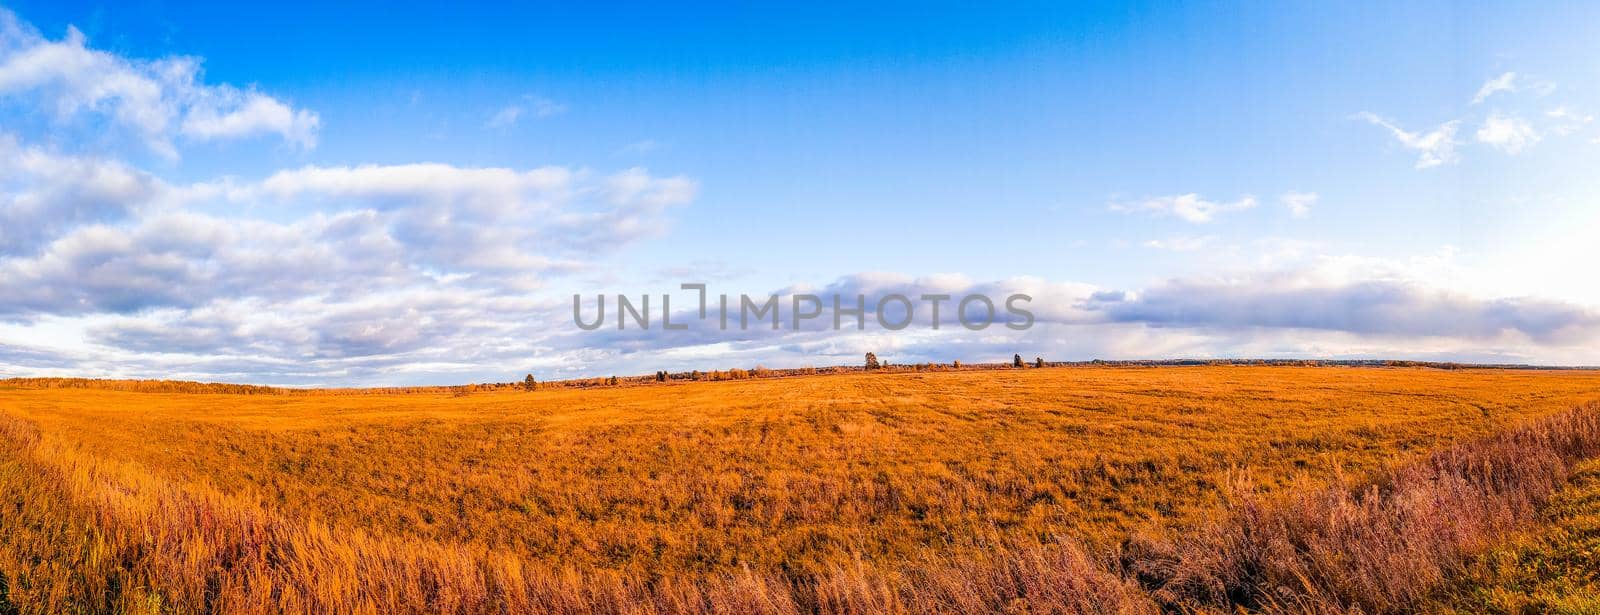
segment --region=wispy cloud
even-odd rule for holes
[[[1517,74],[1513,72],[1507,72],[1485,82],[1470,101],[1474,105],[1479,104],[1495,94],[1501,92],[1515,92],[1517,88]]]
[[[1312,207],[1320,198],[1318,194],[1313,192],[1297,192],[1291,191],[1280,196],[1280,201],[1290,212],[1294,218],[1304,218],[1309,216]]]
[[[1370,112],[1360,112],[1355,117],[1388,130],[1403,148],[1417,151],[1419,156],[1415,166],[1419,169],[1425,169],[1453,163],[1459,159],[1456,150],[1458,143],[1455,136],[1460,124],[1459,120],[1448,121],[1425,133],[1404,130],[1389,120]]]
[[[487,121],[486,125],[490,127],[503,127],[512,125],[516,123],[523,113],[523,109],[519,106],[508,106],[498,111]]]
[[[525,95],[519,102],[502,108],[492,115],[485,125],[492,128],[502,128],[514,125],[525,116],[531,116],[537,118],[544,118],[554,116],[566,112],[568,108],[565,104],[543,97],[532,95]]]
[[[1196,193],[1157,197],[1133,202],[1111,203],[1110,210],[1121,212],[1142,212],[1160,216],[1173,216],[1192,223],[1201,224],[1211,222],[1217,215],[1251,209],[1258,205],[1254,196],[1245,195],[1232,202],[1213,201],[1205,199]]]
[[[1567,136],[1579,131],[1591,123],[1594,119],[1592,115],[1579,113],[1565,106],[1562,106],[1546,111],[1545,116],[1551,123],[1550,132],[1558,136]]]

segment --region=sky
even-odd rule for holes
[[[0,375],[186,379],[308,386],[445,384],[739,367],[856,364],[870,351],[891,362],[1184,358],[1378,358],[1600,365],[1600,276],[1596,276],[1600,143],[1600,7],[1552,3],[1021,3],[998,8],[949,3],[808,3],[804,6],[610,4],[498,6],[34,2],[0,2]],[[831,328],[831,305],[815,322],[731,331],[693,318],[698,294],[683,283],[706,283],[709,295],[781,296],[785,321],[794,294],[864,298],[869,309],[891,294],[1028,295],[1031,328],[939,326],[918,303],[909,328]],[[651,296],[658,318],[663,294],[684,330],[576,326],[573,295],[592,311],[596,295]]]

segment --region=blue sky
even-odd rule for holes
[[[528,370],[560,376],[752,365],[853,364],[864,349],[902,360],[995,360],[1016,352],[1062,359],[1215,356],[1385,357],[1594,364],[1600,286],[1579,264],[1593,261],[1596,176],[1600,8],[1554,4],[1042,4],[993,9],[951,4],[663,7],[655,5],[489,7],[8,3],[0,38],[0,194],[0,326],[0,375],[169,376],[293,384],[404,384],[507,379]],[[875,295],[890,289],[1030,291],[1044,323],[1029,332],[784,331],[780,335],[636,333],[585,336],[570,323],[571,293],[661,294],[693,280],[736,295],[828,288]],[[1120,292],[1119,306],[1090,299]]]

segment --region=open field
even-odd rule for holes
[[[1080,567],[1092,578],[1105,562],[1054,548],[1062,539],[1094,553],[1117,552],[1134,536],[1159,539],[1223,510],[1226,493],[1242,488],[1270,501],[1278,493],[1366,479],[1425,458],[1425,452],[1480,438],[1600,398],[1600,372],[1244,367],[1082,368],[872,374],[873,373],[482,394],[222,395],[0,388],[0,572],[7,574],[13,595],[88,608],[216,609],[252,613],[337,606],[356,612],[424,595],[439,611],[490,612],[497,593],[549,591],[551,596],[515,598],[555,610],[555,596],[580,588],[595,595],[564,598],[572,611],[623,599],[641,587],[683,601],[659,610],[784,610],[761,598],[771,577],[812,584],[836,605],[895,603],[851,594],[866,585],[819,590],[846,571],[858,578],[889,578],[933,560],[970,578],[995,553],[1033,553],[1055,571]],[[247,594],[230,584],[282,583],[299,575],[352,592],[367,576],[394,574],[394,595],[310,604],[280,586],[276,592]],[[93,571],[127,562],[162,562],[137,579],[98,582]],[[292,553],[262,556],[240,545],[292,545]],[[1127,583],[1107,576],[1096,591],[1128,591]],[[455,574],[487,580],[452,586],[437,575]],[[504,575],[540,579],[512,590]],[[193,527],[208,528],[217,538],[203,546]]]

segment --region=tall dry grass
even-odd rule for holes
[[[1360,477],[1446,444],[1480,436],[1568,407],[1600,391],[1600,373],[1220,367],[1168,369],[1060,369],[842,375],[470,395],[227,395],[64,389],[0,389],[0,412],[32,421],[49,437],[179,483],[199,484],[264,505],[277,515],[370,534],[476,546],[516,554],[534,564],[669,575],[731,572],[746,567],[817,576],[858,557],[880,563],[913,559],[924,549],[986,548],[991,538],[1026,542],[1055,534],[1106,545],[1147,524],[1184,524],[1218,509],[1229,468],[1246,468],[1264,490],[1326,480],[1340,470]]]
[[[9,599],[24,613],[747,613],[993,612],[1019,609],[1033,613],[1151,613],[1153,606],[1128,579],[1113,574],[1070,543],[1037,545],[960,558],[932,555],[902,568],[884,569],[863,561],[812,577],[792,578],[777,572],[744,570],[710,575],[654,577],[530,566],[514,556],[469,546],[380,537],[293,522],[214,490],[177,485],[46,440],[27,422],[0,415],[0,441],[9,451],[0,462],[0,570],[9,581]]]
[[[1562,486],[1578,461],[1600,455],[1600,405],[1590,404],[1481,440],[1444,448],[1420,461],[1386,472],[1369,484],[1296,492],[1272,501],[1247,490],[1239,494],[1221,520],[1164,538],[1135,540],[1123,559],[1165,607],[1178,610],[1230,610],[1237,608],[1286,613],[1396,613],[1408,611],[1462,567],[1468,557],[1498,541],[1535,516],[1540,506]]]
[[[1165,611],[1404,612],[1461,566],[1463,560],[1527,521],[1580,460],[1600,454],[1600,407],[1592,404],[1441,450],[1363,481],[1285,493],[1256,491],[1261,481],[1246,480],[1215,519],[1181,531],[1152,533],[1116,547],[1087,548],[1063,537],[1044,540],[1001,534],[972,540],[979,548],[924,547],[915,558],[886,560],[865,555],[806,571],[759,565],[716,570],[610,570],[588,566],[566,566],[478,543],[319,524],[202,482],[173,480],[48,433],[30,421],[0,413],[0,572],[9,602],[22,613],[864,613],[1152,613]]]

